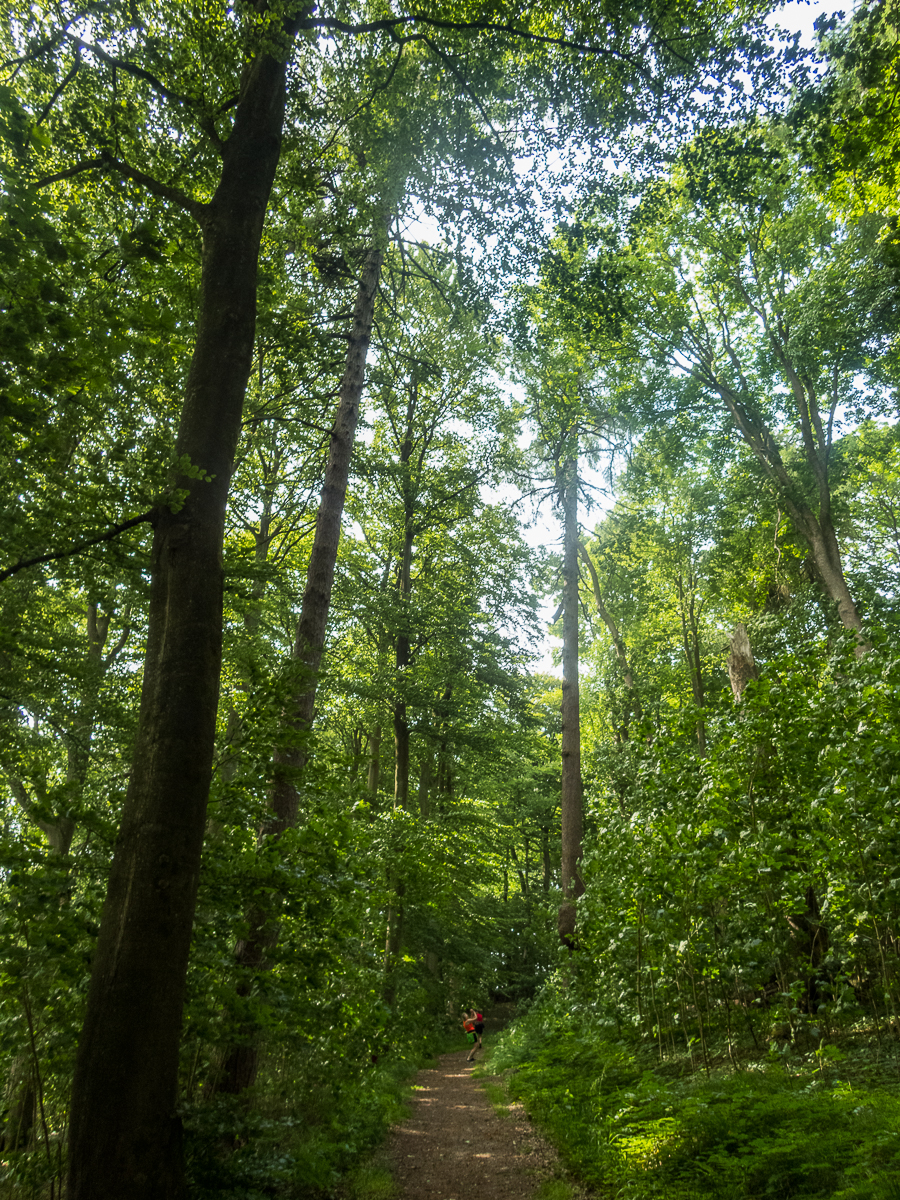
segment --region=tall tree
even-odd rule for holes
[[[842,407],[867,405],[877,412],[881,400],[871,391],[860,393],[856,384],[874,331],[865,314],[877,286],[858,256],[860,230],[849,235],[830,220],[799,172],[793,171],[775,132],[750,129],[722,135],[708,131],[685,152],[684,165],[672,184],[652,189],[634,225],[630,292],[633,341],[625,354],[640,354],[672,371],[669,393],[700,404],[713,397],[757,458],[796,531],[808,545],[813,570],[842,623],[858,635],[860,651],[865,647],[860,613],[847,585],[835,523],[833,491],[835,434]],[[787,430],[797,439],[799,455],[787,443]],[[852,273],[857,286],[846,289],[846,274]]]
[[[95,956],[73,1088],[68,1191],[70,1199],[183,1195],[179,1124],[173,1110],[183,998],[210,779],[221,660],[222,548],[226,501],[254,344],[257,262],[263,222],[278,161],[285,107],[286,53],[297,28],[297,15],[246,24],[245,61],[232,128],[221,147],[222,169],[210,200],[202,203],[165,185],[149,184],[190,211],[203,232],[202,280],[196,338],[175,447],[177,465],[171,477],[172,498],[154,513],[153,577],[140,718],[132,773]]]

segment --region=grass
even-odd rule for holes
[[[578,1179],[601,1192],[627,1200],[787,1200],[900,1200],[900,1087],[896,1057],[881,1047],[866,1053],[859,1031],[846,1041],[856,1049],[831,1056],[814,1053],[789,1058],[780,1053],[758,1063],[746,1058],[740,1071],[722,1065],[703,1075],[690,1074],[684,1062],[656,1063],[638,1047],[619,1042],[563,1016],[544,1016],[524,1019],[499,1040],[490,1060],[493,1071],[506,1070],[510,1096],[522,1101],[559,1150],[564,1163]]]
[[[391,1200],[398,1195],[397,1186],[389,1170],[376,1159],[357,1168],[343,1181],[342,1193],[346,1200]]]
[[[496,1115],[502,1118],[508,1118],[509,1114],[508,1105],[509,1101],[506,1089],[502,1084],[490,1079],[484,1078],[481,1083],[482,1088],[491,1104]]]
[[[573,1200],[574,1192],[571,1185],[560,1179],[549,1179],[542,1183],[535,1194],[534,1200]]]

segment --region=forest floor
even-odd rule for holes
[[[488,1077],[480,1078],[477,1065],[466,1062],[466,1048],[440,1056],[436,1066],[419,1070],[414,1083],[410,1118],[391,1132],[381,1158],[393,1178],[395,1200],[515,1200],[569,1200],[579,1194],[564,1179],[556,1153],[532,1125],[522,1106],[509,1101],[503,1088]],[[485,1043],[505,1022],[503,1013],[486,1020]]]

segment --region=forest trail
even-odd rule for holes
[[[555,1152],[537,1135],[520,1104],[496,1110],[480,1081],[473,1077],[474,1065],[466,1062],[466,1048],[441,1056],[436,1067],[418,1071],[410,1118],[392,1131],[385,1150],[397,1188],[398,1200],[508,1200],[531,1200],[543,1180],[556,1170]],[[487,1020],[486,1038],[505,1022]]]

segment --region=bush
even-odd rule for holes
[[[791,1197],[882,1200],[900,1193],[900,1089],[823,1076],[822,1062],[791,1072],[778,1062],[757,1064],[757,1069],[672,1077],[672,1066],[642,1069],[638,1052],[608,1038],[585,1018],[565,1012],[561,998],[551,996],[499,1038],[490,1060],[494,1070],[509,1071],[509,1092],[521,1100],[558,1147],[569,1168],[589,1185],[637,1200],[689,1200],[697,1196],[735,1200],[787,1200]]]

